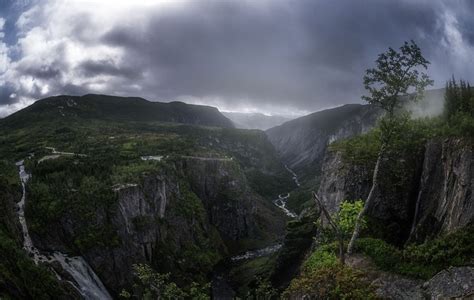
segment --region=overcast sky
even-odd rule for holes
[[[149,1],[127,0],[32,1],[24,0],[0,0],[0,116],[5,116],[39,99],[52,95],[98,93],[128,96],[141,96],[150,100],[163,101],[181,100],[185,102],[212,105],[227,111],[257,111],[276,114],[301,114],[346,103],[361,102],[360,97],[363,93],[362,78],[365,69],[371,66],[377,55],[388,47],[398,47],[406,40],[415,39],[431,64],[428,72],[435,81],[435,87],[444,87],[445,80],[452,75],[474,81],[474,1],[449,0],[359,0],[171,0]]]

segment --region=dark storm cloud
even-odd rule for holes
[[[166,101],[188,97],[229,109],[245,106],[268,111],[280,106],[297,111],[310,111],[351,102],[358,102],[363,93],[362,78],[365,69],[370,68],[378,53],[390,47],[397,47],[407,40],[414,39],[420,46],[424,54],[432,63],[429,71],[439,87],[444,85],[444,80],[453,74],[469,79],[474,75],[474,69],[468,67],[473,61],[468,54],[474,43],[474,5],[472,1],[386,0],[366,0],[316,1],[312,0],[236,1],[188,1],[184,6],[172,9],[157,9],[141,14],[140,18],[118,19],[104,34],[95,34],[92,25],[98,22],[89,12],[79,12],[67,21],[72,41],[90,46],[105,46],[120,50],[121,55],[89,58],[68,69],[68,63],[52,60],[48,65],[24,67],[23,72],[38,78],[61,78],[61,81],[49,81],[49,94],[89,92],[89,86],[99,85],[104,93],[144,96],[150,99]]]
[[[428,57],[435,57],[434,49],[442,36],[440,25],[442,9],[441,4],[427,1],[388,1],[370,0],[369,1],[301,1],[275,2],[269,6],[257,8],[245,2],[212,1],[192,6],[182,11],[150,20],[143,32],[139,32],[132,26],[116,27],[103,37],[104,42],[123,47],[129,50],[130,59],[135,59],[137,65],[149,67],[160,78],[158,89],[154,80],[151,86],[144,85],[145,89],[159,97],[172,98],[184,94],[198,97],[215,96],[227,99],[250,99],[252,103],[285,104],[291,103],[296,108],[310,110],[359,100],[362,90],[361,80],[364,69],[370,66],[377,54],[389,46],[397,47],[407,40],[414,39],[419,43]]]
[[[118,66],[113,60],[109,59],[110,60],[88,60],[82,63],[78,68],[79,72],[80,72],[85,76],[94,76],[98,74],[103,75],[119,76],[124,77],[128,79],[138,79],[141,77],[141,73],[139,69],[134,66]]]
[[[23,68],[21,67],[18,69],[25,75],[29,75],[35,78],[44,79],[53,79],[59,77],[62,73],[62,72],[57,63],[53,64],[43,65],[32,65],[24,66]]]
[[[6,105],[14,103],[17,100],[14,93],[15,93],[15,89],[12,85],[6,84],[8,85],[4,85],[0,86],[0,105]]]

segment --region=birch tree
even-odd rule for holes
[[[385,155],[398,125],[396,115],[407,102],[419,100],[423,95],[425,88],[434,83],[425,72],[430,62],[424,58],[420,49],[414,41],[410,41],[401,46],[398,51],[390,48],[385,52],[379,55],[375,63],[375,68],[368,69],[364,77],[364,86],[368,93],[367,97],[362,95],[362,99],[381,108],[384,112],[380,125],[381,129],[380,140],[380,147],[372,178],[372,185],[363,207],[358,216],[352,236],[347,249],[347,253],[351,254],[353,250],[354,244],[360,233],[361,227],[361,219],[365,215],[373,200],[379,184],[379,174],[382,161]]]

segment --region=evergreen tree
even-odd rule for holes
[[[445,115],[446,119],[450,120],[458,114],[474,116],[474,94],[469,83],[463,80],[459,80],[459,86],[454,77],[446,83],[445,96]]]

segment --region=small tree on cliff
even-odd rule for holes
[[[427,74],[419,70],[426,69],[429,63],[423,56],[420,49],[413,40],[410,43],[406,42],[400,47],[399,51],[389,48],[386,52],[379,55],[376,61],[376,67],[367,70],[364,79],[364,84],[365,88],[368,92],[368,96],[361,97],[369,103],[381,107],[384,111],[384,115],[381,121],[380,149],[373,173],[372,186],[363,208],[358,215],[352,237],[348,246],[347,252],[351,254],[356,240],[361,230],[361,219],[366,213],[375,195],[378,185],[378,179],[381,163],[386,153],[388,147],[396,130],[398,121],[396,114],[406,102],[419,100],[423,95],[425,88],[433,83]]]

